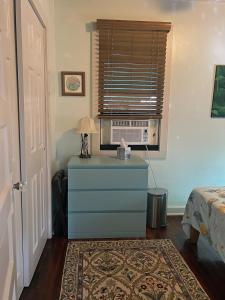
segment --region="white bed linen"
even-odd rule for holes
[[[188,200],[185,210],[184,216],[182,221],[183,229],[189,239],[190,235],[190,230],[191,226],[197,230],[208,239],[209,243],[215,248],[225,263],[225,187],[217,187],[213,188],[207,187],[209,188],[203,187],[205,188],[195,188],[191,193]]]

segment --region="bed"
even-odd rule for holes
[[[205,188],[195,188],[191,193],[188,200],[182,222],[183,229],[187,236],[192,243],[197,243],[198,238],[199,234],[200,234],[206,237],[211,245],[213,246],[220,255],[223,261],[225,262],[225,187],[220,187],[210,188],[203,187]]]

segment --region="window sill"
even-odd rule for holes
[[[159,145],[131,145],[127,145],[132,148],[130,149],[133,151],[146,151],[146,146],[147,146],[148,150],[151,151],[159,151]],[[100,146],[100,150],[115,150],[121,145],[113,144],[115,145],[109,144],[101,144]]]

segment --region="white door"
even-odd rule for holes
[[[23,267],[22,244],[21,209],[21,193],[12,189],[13,183],[19,182],[20,178],[19,151],[18,120],[17,94],[16,77],[15,44],[14,31],[14,13],[13,0],[0,0],[0,298],[5,300],[18,298],[23,288]]]
[[[17,1],[18,25],[17,39],[18,43],[19,91],[21,143],[21,165],[22,179],[27,182],[27,189],[22,193],[23,213],[23,242],[24,264],[24,281],[25,287],[29,285],[47,239],[48,210],[47,199],[47,180],[46,137],[46,85],[45,70],[46,63],[45,58],[46,54],[45,35],[45,29],[37,16],[28,0]]]

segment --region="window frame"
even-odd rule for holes
[[[151,158],[166,158],[167,152],[168,123],[169,100],[170,92],[170,84],[171,64],[172,54],[171,56],[172,48],[172,41],[173,31],[171,25],[171,30],[167,34],[167,40],[166,61],[165,65],[164,88],[164,97],[162,117],[160,121],[159,144],[159,148],[153,146],[153,147],[148,146],[148,148],[151,152]],[[114,149],[112,150],[105,150],[107,147],[101,146],[101,150],[100,147],[101,140],[100,135],[100,120],[98,117],[98,62],[96,58],[96,40],[95,35],[97,30],[95,25],[91,34],[91,88],[91,114],[95,120],[98,133],[91,136],[91,150],[93,154],[100,155],[115,155],[115,144],[114,147],[108,147]],[[146,157],[146,147],[141,145],[142,146],[137,146],[135,150],[141,150],[139,151],[135,151],[135,155],[142,157]]]

